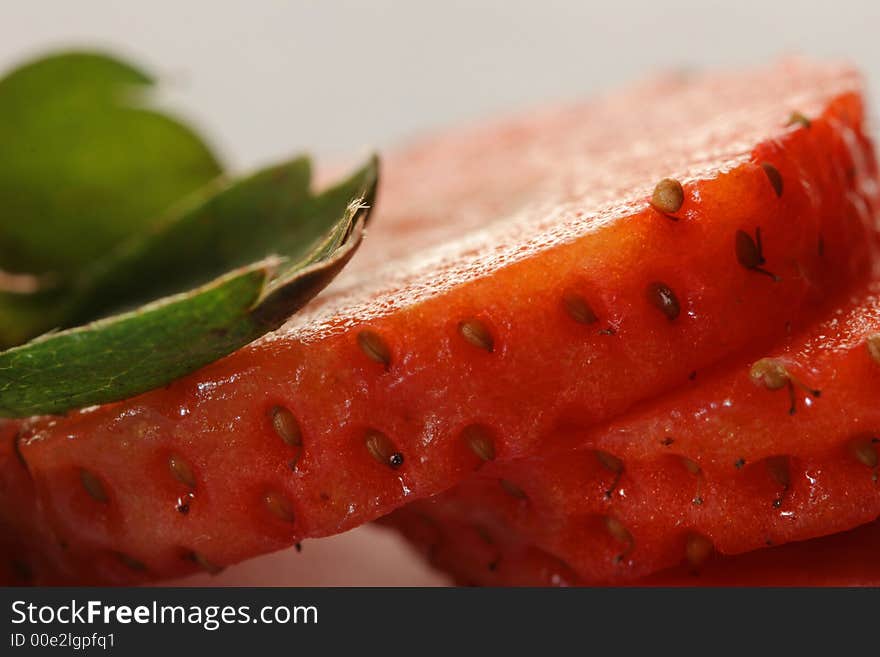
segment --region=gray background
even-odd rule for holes
[[[434,127],[555,100],[586,95],[664,67],[742,66],[791,52],[849,58],[866,71],[876,105],[880,83],[880,0],[839,1],[727,0],[723,2],[659,2],[615,0],[600,3],[548,0],[538,2],[343,0],[284,2],[272,0],[243,2],[197,1],[0,0],[0,69],[48,48],[86,45],[103,47],[131,57],[163,79],[159,101],[200,124],[232,167],[250,167],[305,149],[325,159],[348,157],[374,147],[382,148]],[[212,580],[200,575],[183,583],[393,585],[444,583],[389,534],[367,527],[327,540],[306,543],[303,554],[287,551],[247,562]]]
[[[876,0],[817,2],[810,0],[750,0],[650,2],[645,0],[572,1],[421,0],[225,1],[0,0],[0,68],[49,46],[96,44],[130,55],[163,77],[163,100],[200,122],[232,165],[250,166],[303,149],[326,157],[384,146],[425,129],[554,99],[589,94],[662,67],[740,65],[791,52],[852,58],[875,80],[880,74],[880,3]]]

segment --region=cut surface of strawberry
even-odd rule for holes
[[[759,358],[721,363],[694,382],[580,437],[578,448],[525,459],[489,463],[454,489],[429,500],[413,503],[414,511],[485,529],[490,535],[502,530],[562,561],[586,583],[617,583],[636,580],[687,560],[699,561],[715,552],[729,555],[848,530],[880,518],[880,414],[876,402],[880,389],[880,284],[875,284]],[[767,377],[767,371],[783,379],[780,383]]]
[[[454,485],[485,460],[507,460],[541,453],[566,431],[578,433],[670,388],[688,384],[689,375],[750,345],[766,344],[809,320],[819,300],[840,294],[867,273],[876,246],[877,168],[863,125],[860,82],[849,68],[790,60],[758,71],[684,79],[668,77],[596,103],[565,108],[450,135],[390,158],[366,251],[327,293],[276,333],[167,387],[132,399],[55,418],[36,418],[13,425],[17,461],[33,482],[34,523],[48,528],[63,551],[37,579],[124,581],[178,575],[194,568],[213,569],[311,537],[339,532]],[[656,184],[666,177],[681,182],[681,207],[669,182],[652,196]],[[14,493],[0,501],[9,516],[20,504]],[[808,124],[787,121],[794,110],[811,117]]]

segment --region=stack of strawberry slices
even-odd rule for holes
[[[596,102],[562,107],[442,135],[386,158],[377,204],[363,250],[330,288],[280,330],[158,391],[66,415],[7,422],[0,429],[0,578],[9,583],[127,584],[209,570],[378,519],[404,533],[436,565],[463,583],[486,585],[638,584],[880,584],[880,466],[880,282],[877,214],[880,207],[877,163],[866,129],[860,77],[846,66],[793,60],[746,72],[660,78]]]

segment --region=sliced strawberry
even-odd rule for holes
[[[483,460],[516,458],[545,451],[553,438],[613,417],[645,398],[687,383],[689,375],[744,347],[769,341],[809,318],[816,301],[843,290],[866,271],[876,243],[877,167],[865,133],[858,78],[846,68],[790,62],[759,71],[684,80],[668,78],[599,103],[568,108],[455,135],[391,159],[368,251],[334,289],[275,334],[167,387],[118,404],[22,423],[17,443],[34,483],[39,517],[67,548],[56,569],[81,574],[78,563],[103,564],[106,559],[144,565],[135,572],[88,574],[109,581],[180,574],[194,567],[215,568],[313,536],[336,533],[455,484]],[[670,175],[684,184],[679,209],[676,183],[654,184]],[[805,113],[812,121],[786,124],[793,109]],[[1,502],[9,511],[20,504],[14,495]]]
[[[537,546],[569,565],[585,582],[625,582],[673,566],[686,557],[698,561],[714,552],[733,554],[847,530],[880,517],[880,373],[880,283],[873,283],[866,292],[755,362],[730,361],[703,375],[692,385],[678,390],[581,437],[578,448],[525,459],[491,463],[451,491],[413,505],[413,510],[515,535],[522,544]],[[769,379],[768,371],[783,380]]]
[[[876,558],[880,547],[880,520],[841,533],[754,551],[734,556],[712,555],[697,568],[687,563],[632,582],[636,586],[880,586],[880,561]],[[488,586],[573,586],[586,584],[569,566],[537,547],[523,543],[521,539],[499,532],[492,534],[465,521],[433,515],[405,506],[379,521],[397,529],[438,569],[452,575],[458,584]]]
[[[880,521],[876,521],[852,530],[828,536],[755,551],[731,557],[712,558],[697,570],[684,565],[635,582],[639,585],[658,586],[865,586],[880,587],[880,560],[876,557],[880,549]]]
[[[64,542],[59,539],[48,524],[46,515],[42,513],[30,476],[17,448],[18,426],[11,422],[0,420],[0,510],[0,584],[25,585],[46,581],[69,582],[67,574],[57,569],[73,566],[64,550]]]
[[[452,576],[457,584],[468,586],[570,586],[583,584],[581,580],[567,565],[544,551],[501,529],[495,528],[490,532],[484,525],[476,525],[468,519],[454,517],[447,514],[437,514],[433,508],[418,508],[417,504],[403,507],[378,520],[380,524],[389,526],[402,533],[408,540],[435,568]]]

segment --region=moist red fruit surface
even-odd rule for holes
[[[680,565],[631,582],[631,586],[880,586],[880,562],[876,556],[880,546],[880,520],[849,531],[814,539],[761,549],[734,556],[711,554],[697,568],[686,561]],[[431,515],[411,507],[403,507],[379,522],[390,524],[403,534],[431,564],[453,576],[455,583],[468,586],[543,586],[564,587],[590,584],[578,576],[568,565],[537,547],[523,542],[522,538],[500,532],[493,534],[462,519]]]
[[[305,538],[339,532],[455,485],[474,471],[579,445],[585,432],[644,401],[689,384],[692,373],[773,343],[812,320],[822,300],[841,298],[868,274],[876,247],[877,167],[865,130],[859,78],[847,68],[792,61],[752,72],[692,78],[666,77],[596,103],[568,107],[448,135],[388,158],[374,225],[364,250],[332,288],[283,329],[167,387],[117,404],[8,425],[7,479],[25,476],[27,486],[12,486],[0,503],[3,523],[24,525],[8,557],[35,581],[123,582],[176,575],[198,568],[210,571]],[[603,522],[611,535],[625,564],[644,543],[623,512]],[[597,466],[622,481],[635,471],[627,450],[616,449]],[[728,454],[731,442],[682,453],[710,472],[704,453]],[[785,392],[762,390],[747,382],[788,418]],[[810,377],[787,364],[770,374],[810,383]],[[796,452],[759,444],[749,458]],[[817,519],[809,529],[779,530],[782,537],[824,532]],[[668,562],[666,543],[650,550],[656,568]],[[787,121],[795,110],[809,117],[809,125]],[[642,501],[632,517],[648,518]]]
[[[868,347],[880,332],[880,284],[872,283],[868,288],[762,357],[777,368],[769,386],[764,379],[756,381],[748,361],[733,358],[700,375],[699,381],[654,400],[606,425],[578,436],[576,449],[549,451],[541,456],[488,464],[453,490],[411,505],[411,512],[482,528],[490,535],[515,536],[521,543],[538,548],[565,564],[583,583],[624,583],[688,561],[693,569],[714,553],[730,555],[847,530],[880,518],[880,409],[876,403],[880,390],[880,364]],[[791,384],[791,380],[810,382],[804,391]],[[555,442],[571,446],[574,438],[570,435]],[[792,393],[796,410],[792,415],[787,391]]]
[[[880,521],[875,521],[852,530],[820,538],[763,549],[730,557],[713,558],[696,570],[688,566],[674,568],[637,581],[635,585],[652,586],[857,586],[880,587],[880,561],[876,556],[880,548]]]

